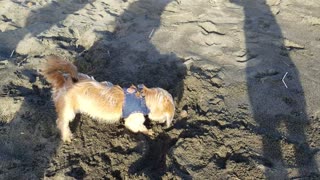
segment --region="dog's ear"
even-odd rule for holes
[[[145,94],[146,90],[145,88],[147,88],[142,84],[138,84],[137,86],[138,90],[138,93],[139,91],[141,95],[143,96],[147,95]]]
[[[133,84],[131,84],[130,88],[137,90],[137,87]]]

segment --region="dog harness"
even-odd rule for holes
[[[122,116],[123,118],[127,118],[129,116],[133,113],[141,113],[144,115],[148,115],[150,111],[146,105],[145,100],[146,99],[142,96],[138,96],[136,95],[137,91],[136,89],[134,92],[130,92],[129,93],[128,88],[123,88],[123,89],[125,96],[125,101],[122,110]],[[106,81],[104,82],[106,86],[110,87],[115,86],[110,82]],[[142,88],[142,85],[138,85],[138,90],[139,92]]]
[[[136,95],[137,91],[136,90],[133,92],[128,92],[128,88],[124,88],[125,98],[124,106],[123,106],[122,110],[122,114],[123,118],[126,118],[133,113],[141,113],[144,115],[148,115],[150,111],[146,105],[145,98],[142,96],[138,96]]]

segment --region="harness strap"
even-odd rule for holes
[[[141,113],[145,115],[148,115],[150,112],[149,108],[146,105],[145,98],[142,96],[138,96],[136,95],[139,90],[134,90],[134,92],[130,92],[133,90],[132,88],[128,91],[129,88],[124,88],[125,98],[124,107],[123,105],[122,114],[123,118],[127,118],[130,114],[135,113]]]

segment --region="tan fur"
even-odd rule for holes
[[[147,106],[150,110],[150,112],[148,115],[149,118],[155,121],[162,123],[166,122],[167,127],[170,127],[171,124],[174,116],[175,110],[175,108],[172,96],[165,90],[161,88],[148,88],[144,86],[142,92],[145,97]]]
[[[60,58],[60,57],[53,55],[52,55],[47,58],[47,60],[48,60],[46,65],[45,66],[42,70],[43,75],[44,75],[49,83],[52,84],[52,87],[57,89],[63,87],[67,81],[70,81],[73,77],[76,81],[78,77],[77,70],[76,66],[75,66],[71,63]],[[71,77],[69,80],[68,79],[66,80],[64,77],[62,72],[68,73]]]
[[[50,56],[46,65],[43,70],[43,75],[52,86],[53,92],[53,98],[55,105],[58,118],[57,121],[57,126],[60,131],[62,140],[66,142],[72,140],[72,134],[69,127],[69,123],[74,119],[76,113],[84,113],[89,115],[93,118],[97,119],[103,122],[113,123],[118,122],[121,118],[125,95],[121,87],[119,86],[106,86],[106,82],[100,83],[87,75],[78,73],[77,68],[71,63],[56,56]],[[160,122],[167,122],[167,126],[170,126],[174,113],[174,106],[172,98],[170,94],[164,90],[159,88],[148,89],[145,86],[143,92],[146,99],[146,104],[150,110],[149,117],[152,120]],[[148,135],[152,135],[153,131],[146,128],[143,124],[145,119],[142,113],[134,113],[125,119],[125,127],[126,127],[133,132],[141,132]],[[70,74],[65,77],[64,73]],[[133,85],[131,88],[135,88]]]

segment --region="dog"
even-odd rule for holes
[[[72,134],[68,124],[75,118],[76,113],[84,113],[101,122],[112,123],[120,122],[121,119],[124,119],[124,126],[134,133],[142,132],[141,133],[152,136],[154,133],[151,129],[147,129],[144,123],[146,114],[153,122],[166,123],[167,128],[171,126],[175,111],[175,106],[172,96],[165,90],[161,88],[148,88],[144,85],[132,86],[128,88],[122,88],[109,82],[98,82],[92,77],[78,72],[77,67],[72,63],[54,55],[47,57],[47,61],[42,69],[42,74],[51,85],[52,89],[52,95],[57,115],[57,126],[60,131],[61,139],[65,142],[70,142],[72,139]]]

